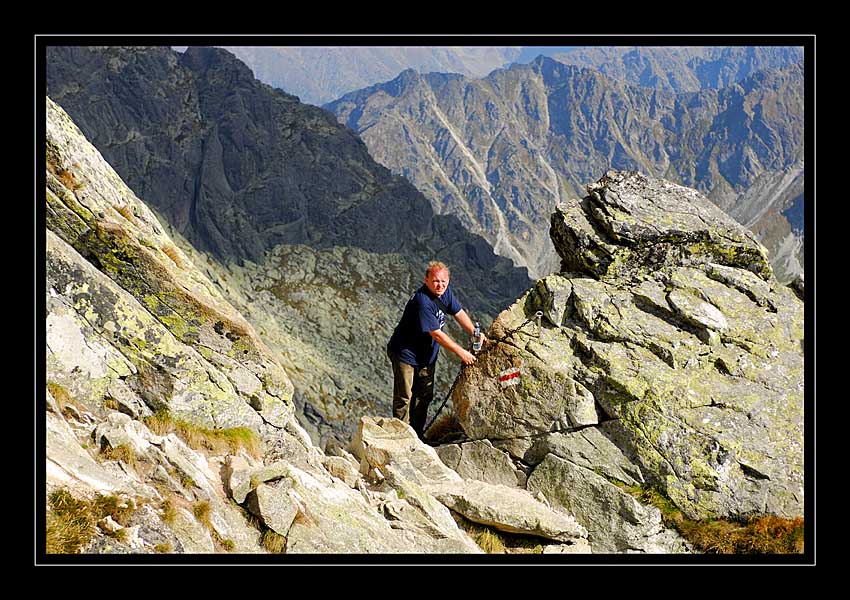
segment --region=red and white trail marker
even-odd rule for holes
[[[498,378],[500,385],[504,387],[512,385],[516,385],[520,382],[521,370],[519,367],[513,367],[500,372]]]

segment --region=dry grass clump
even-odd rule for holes
[[[50,493],[48,500],[49,508],[46,525],[46,553],[51,554],[75,554],[95,536],[96,532],[95,526],[96,520],[92,513],[88,502],[74,498],[67,490],[59,489]]]
[[[802,554],[804,550],[804,521],[801,517],[790,519],[770,515],[752,516],[744,522],[724,519],[697,521],[689,519],[667,498],[656,489],[625,488],[643,502],[654,505],[661,511],[663,520],[666,525],[677,530],[700,552],[711,554]]]
[[[685,525],[684,529],[687,536],[696,548],[706,553],[729,554],[802,554],[804,550],[804,527],[802,518],[789,519],[773,516],[756,516],[749,519],[745,524],[724,520],[719,520]]]
[[[70,190],[75,191],[83,187],[83,184],[77,181],[73,173],[67,169],[61,168],[56,172],[56,177],[64,187]]]
[[[235,550],[235,543],[231,540],[222,538],[212,523],[210,517],[212,510],[209,501],[198,501],[193,507],[193,513],[198,520],[210,531],[214,540],[220,547],[229,552]]]
[[[503,554],[507,552],[503,540],[497,533],[489,529],[484,529],[484,530],[474,535],[473,538],[476,543],[485,552],[489,554]]]
[[[261,456],[261,442],[257,433],[246,427],[240,427],[225,429],[209,429],[195,425],[179,419],[175,419],[166,412],[160,411],[151,416],[144,419],[145,424],[155,433],[159,435],[176,434],[190,447],[196,450],[217,453],[236,452],[239,448],[243,448],[251,455],[257,457]]]
[[[179,251],[176,246],[168,244],[160,249],[174,262],[176,266],[182,270],[184,270],[186,266],[181,256]]]
[[[172,501],[168,497],[162,501],[162,502],[160,507],[162,511],[161,517],[164,522],[170,525],[174,523],[176,519],[177,515],[177,510]]]
[[[105,444],[101,447],[99,455],[106,460],[114,460],[122,462],[134,468],[135,468],[137,462],[135,455],[130,447],[122,444],[114,448],[108,444]]]
[[[97,523],[108,516],[125,528],[128,524],[131,516],[136,509],[135,503],[124,498],[97,494],[92,501],[75,498],[67,489],[59,488],[48,494],[48,511],[46,523],[46,554],[76,554],[98,534]],[[122,529],[111,535],[120,541],[126,534]]]
[[[132,209],[129,205],[124,205],[122,206],[113,206],[113,208],[127,220],[131,223],[135,223],[135,216]]]
[[[163,542],[154,546],[154,550],[156,553],[167,554],[172,552],[173,548],[172,544],[167,542]]]
[[[63,416],[68,417],[73,417],[73,408],[80,414],[86,412],[87,408],[78,401],[62,386],[54,382],[47,382],[47,388],[56,401]]]
[[[457,513],[451,512],[460,529],[467,533],[474,542],[487,554],[542,554],[543,546],[540,539],[529,535],[507,533],[469,520]]]
[[[263,547],[269,552],[275,554],[284,554],[286,549],[286,544],[287,540],[286,537],[279,534],[269,529],[263,533],[262,542]]]

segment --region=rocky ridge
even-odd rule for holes
[[[130,515],[101,518],[79,552],[96,554],[321,553],[482,553],[466,532],[470,524],[531,536],[545,552],[591,552],[586,530],[569,514],[525,490],[464,478],[441,463],[434,449],[421,443],[411,428],[397,420],[364,416],[348,449],[336,446],[328,453],[315,446],[294,415],[292,384],[272,351],[186,255],[171,241],[154,215],[122,181],[61,108],[47,98],[46,252],[46,496],[65,490],[77,499],[114,498]],[[187,423],[192,430],[219,433],[247,430],[259,443],[221,448],[191,442],[192,437],[159,428],[163,418]],[[271,546],[268,539],[284,540]]]
[[[350,91],[390,79],[409,67],[425,72],[454,72],[476,77],[484,76],[491,71],[502,66],[518,55],[518,47],[373,47],[358,45],[353,47],[291,46],[287,47],[265,46],[240,47],[222,46],[248,65],[260,80],[300,97],[303,102],[318,105],[331,101]]]

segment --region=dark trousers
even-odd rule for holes
[[[409,424],[421,439],[424,435],[424,429],[427,418],[428,407],[433,399],[434,391],[434,383],[435,363],[422,367],[415,367],[403,362],[388,348],[387,353],[392,365],[394,379],[393,390],[393,416]]]

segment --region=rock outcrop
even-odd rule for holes
[[[53,553],[64,537],[57,516],[69,502],[112,503],[121,513],[98,515],[78,548],[64,551],[98,554],[319,553],[358,554],[483,553],[461,522],[529,536],[549,553],[591,552],[586,531],[563,509],[550,507],[527,491],[463,478],[441,463],[434,449],[421,443],[410,427],[395,419],[362,418],[351,453],[339,447],[328,453],[315,446],[295,417],[292,384],[283,368],[252,327],[166,234],[156,217],[122,181],[61,108],[47,98],[46,249],[46,361],[45,366],[47,538]]]
[[[560,205],[552,216],[551,235],[562,261],[562,271],[544,278],[496,319],[488,334],[491,341],[473,367],[465,367],[451,397],[460,423],[471,440],[487,440],[529,466],[527,488],[568,509],[586,529],[597,551],[671,551],[669,534],[659,530],[659,515],[638,504],[620,488],[634,485],[657,487],[690,518],[742,517],[764,513],[792,517],[803,515],[803,303],[795,292],[774,279],[764,248],[747,232],[694,190],[631,172],[611,172],[588,188],[588,197]]]

